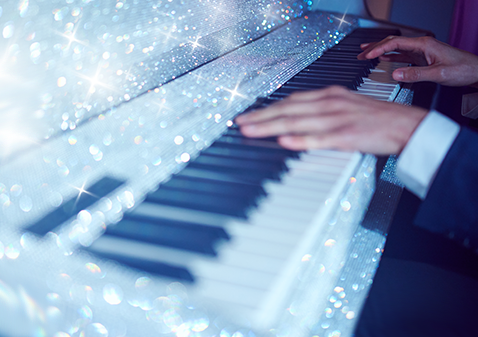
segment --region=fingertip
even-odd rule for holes
[[[257,129],[255,125],[254,124],[250,124],[250,125],[241,126],[240,128],[240,132],[245,136],[248,137],[252,137],[256,136]]]
[[[246,115],[241,115],[237,116],[234,120],[234,123],[238,125],[239,125],[243,124],[246,119],[248,119],[244,116]]]
[[[371,43],[362,43],[361,45],[360,43],[360,48],[364,50],[368,47],[369,47]]]
[[[298,141],[296,136],[279,136],[277,142],[283,147],[292,150],[302,150],[299,145],[300,145]]]
[[[249,123],[253,121],[255,117],[254,111],[249,111],[251,112],[244,113],[239,115],[235,117],[234,122],[235,123],[238,125],[243,125]]]
[[[393,79],[397,81],[403,81],[404,79],[404,74],[403,70],[398,69],[396,70],[392,73],[392,75]]]

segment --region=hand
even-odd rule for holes
[[[450,46],[431,37],[408,38],[404,37],[391,36],[379,42],[362,44],[361,47],[364,51],[358,55],[358,59],[363,60],[379,57],[382,61],[405,62],[415,65],[411,67],[400,68],[394,71],[392,75],[395,80],[403,82],[411,82],[430,81],[449,86],[465,86],[470,85],[477,86],[478,82],[478,56],[470,53]],[[389,54],[391,51],[396,53]]]
[[[352,151],[356,150],[379,155],[392,154],[398,154],[402,151],[415,129],[426,115],[427,111],[419,108],[405,106],[394,103],[377,101],[357,94],[340,87],[331,87],[323,90],[295,93],[278,103],[261,110],[238,116],[235,121],[240,127],[241,132],[248,137],[259,137],[279,136],[278,141],[283,147],[295,150],[316,149],[336,149]]]

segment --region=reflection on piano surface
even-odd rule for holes
[[[13,336],[147,336],[159,333],[178,336],[274,334],[351,333],[383,246],[383,237],[357,229],[374,189],[373,173],[375,158],[361,154],[330,151],[295,152],[280,148],[274,139],[245,139],[232,123],[238,113],[268,105],[298,91],[341,85],[381,100],[406,99],[409,92],[389,79],[393,64],[356,60],[360,44],[401,33],[393,29],[362,29],[358,17],[306,11],[312,2],[273,1],[176,2],[82,2],[81,6],[72,0],[63,7],[38,1],[8,2],[0,8],[5,45],[3,67],[15,81],[2,93],[3,116],[12,115],[10,129],[23,137],[6,148],[8,132],[3,130],[0,175],[0,308],[8,314],[0,318],[0,332]],[[16,92],[31,72],[29,83],[36,92],[20,94]],[[365,265],[355,267],[350,260],[361,260]]]

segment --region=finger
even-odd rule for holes
[[[325,134],[303,135],[294,135],[280,136],[278,139],[278,143],[285,148],[298,151],[312,149],[335,149],[348,151],[357,150],[345,145],[342,140],[343,136],[341,133],[323,133]]]
[[[252,124],[262,123],[273,120],[278,118],[296,115],[305,114],[310,114],[314,112],[316,108],[315,102],[305,101],[284,101],[272,105],[266,108],[254,111],[247,114],[238,116],[235,120],[235,123],[240,126]]]
[[[395,142],[386,140],[378,142],[375,137],[366,137],[362,134],[354,135],[353,131],[348,128],[344,128],[334,131],[325,133],[301,135],[286,135],[278,137],[278,143],[285,148],[298,151],[312,149],[331,149],[345,151],[357,151],[379,155],[390,154],[398,154],[404,148]]]
[[[413,64],[415,60],[414,59],[413,57],[407,54],[386,54],[388,55],[383,55],[378,58],[382,61],[393,62],[408,63]]]
[[[334,114],[308,116],[290,117],[279,118],[262,123],[243,125],[240,129],[243,134],[248,137],[254,137],[258,138],[291,134],[302,134],[328,132],[342,127],[346,124],[349,123],[350,117],[341,113],[332,113]]]
[[[283,100],[264,109],[257,110],[243,115],[238,116],[235,120],[236,124],[241,125],[258,123],[285,116],[291,116],[295,115],[316,113],[321,111],[319,104],[322,100],[335,97],[341,97],[343,98],[347,96],[351,97],[354,96],[351,92],[344,88],[336,86],[333,86],[326,89],[299,93],[295,93]],[[331,104],[331,108],[335,106]]]
[[[366,49],[365,51],[358,55],[358,59],[371,59],[376,58],[390,52],[395,51],[407,51],[422,52],[423,46],[423,42],[419,39],[406,38],[404,37],[390,36],[385,39],[374,45]]]
[[[343,87],[334,85],[323,89],[310,91],[300,92],[296,92],[292,94],[283,101],[313,101],[320,100],[327,97],[340,96],[347,95],[351,92],[349,90]]]
[[[441,69],[441,67],[437,66],[428,66],[422,67],[414,66],[412,67],[408,67],[396,69],[392,74],[393,79],[397,81],[409,83],[419,82],[426,81],[430,81],[440,83],[443,79]]]
[[[360,44],[360,48],[363,50],[366,50],[367,48],[371,48],[372,46],[377,44],[379,42],[370,42],[368,43],[364,43]]]

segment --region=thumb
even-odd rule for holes
[[[415,66],[400,68],[395,70],[392,74],[393,79],[400,82],[404,82],[409,83],[427,81],[440,82],[441,76],[440,78],[441,71],[434,66],[427,66],[423,67]]]

